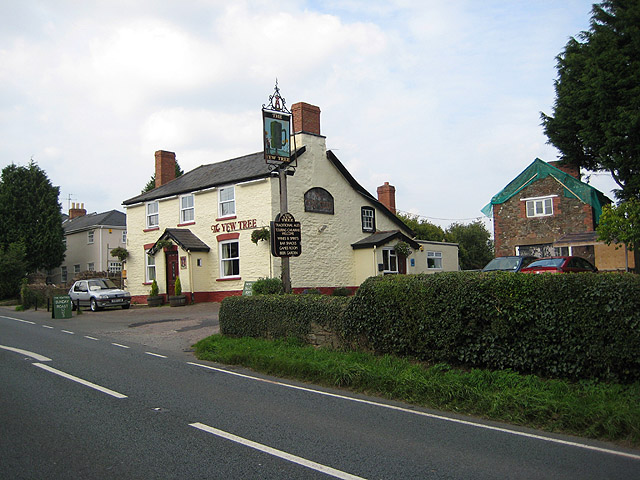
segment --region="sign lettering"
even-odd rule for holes
[[[217,233],[224,232],[228,233],[240,230],[254,229],[257,228],[257,219],[249,219],[251,220],[231,221],[233,222],[211,224],[211,229],[212,233]]]
[[[289,213],[281,214],[279,219],[271,223],[271,247],[273,256],[282,257],[300,256],[301,252],[301,226],[300,222],[296,222],[293,216]]]

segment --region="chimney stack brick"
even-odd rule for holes
[[[580,167],[576,165],[568,163],[565,164],[561,161],[553,161],[547,163],[570,175],[579,180],[581,179]]]
[[[69,220],[80,217],[86,215],[86,211],[84,208],[84,204],[72,202],[71,207],[69,210]]]
[[[378,200],[390,210],[394,214],[396,214],[395,193],[395,187],[391,185],[387,182],[384,182],[384,185],[378,187],[377,190]]]
[[[291,109],[293,118],[293,133],[300,133],[300,132],[317,135],[320,135],[320,108],[310,104],[302,102],[297,103],[292,105]]]
[[[155,152],[155,184],[156,188],[167,183],[175,178],[175,167],[176,161],[174,152],[160,150]]]

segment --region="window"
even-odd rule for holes
[[[154,228],[159,226],[159,217],[158,210],[159,212],[158,202],[156,201],[154,202],[150,202],[146,204],[146,222],[147,228]]]
[[[127,234],[126,230],[122,232],[122,243],[125,244],[126,244],[126,238]]]
[[[396,273],[398,272],[396,251],[392,248],[383,248],[382,252],[383,258],[383,273]]]
[[[93,262],[87,264],[87,270],[90,271],[95,271],[95,266]]]
[[[67,266],[62,266],[61,269],[61,281],[63,282],[67,282],[68,278]]]
[[[442,252],[431,251],[427,251],[427,269],[442,269]]]
[[[63,238],[63,244],[66,251],[67,248],[67,238],[65,235]]]
[[[80,273],[80,266],[81,265],[77,264],[75,265],[74,266],[74,274],[76,274]]]
[[[223,217],[235,215],[236,211],[235,206],[235,193],[233,185],[232,187],[221,188],[219,191],[219,216]]]
[[[94,242],[94,230],[91,230],[90,232],[89,230],[87,234],[88,244],[93,244]]]
[[[180,196],[180,223],[186,223],[193,222],[195,218],[194,211],[194,195],[192,194]]]
[[[310,212],[334,215],[334,200],[332,195],[326,190],[320,187],[314,187],[305,192],[304,197],[304,205],[305,211]]]
[[[108,272],[113,274],[118,273],[122,271],[122,266],[121,262],[111,261],[109,261],[108,266]]]
[[[237,241],[220,242],[221,273],[221,277],[230,277],[239,275],[239,242]]]
[[[362,207],[361,211],[361,215],[362,227],[363,232],[375,232],[375,209],[368,207]]]
[[[146,260],[146,282],[149,283],[156,279],[156,274],[155,257],[147,254],[146,256],[145,254]]]
[[[552,197],[546,197],[544,198],[535,198],[526,200],[526,205],[527,217],[549,216],[553,214],[553,206]]]

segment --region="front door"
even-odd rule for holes
[[[175,295],[175,282],[178,275],[178,251],[170,251],[166,253],[166,269],[167,289],[167,293],[170,297]]]
[[[405,274],[407,273],[407,269],[406,264],[407,258],[401,254],[397,254],[398,268],[398,273],[401,274]]]

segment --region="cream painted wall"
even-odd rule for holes
[[[96,227],[96,228],[84,230],[66,235],[66,243],[67,247],[65,257],[62,266],[67,266],[68,277],[68,281],[72,281],[74,274],[74,265],[80,265],[80,271],[87,271],[89,263],[94,263],[94,271],[108,271],[108,261],[119,261],[117,258],[110,255],[110,251],[117,247],[124,247],[125,245],[122,241],[122,235],[125,228],[118,228],[110,227],[102,228]],[[88,244],[88,232],[92,230],[94,233],[94,239],[92,244]]]

